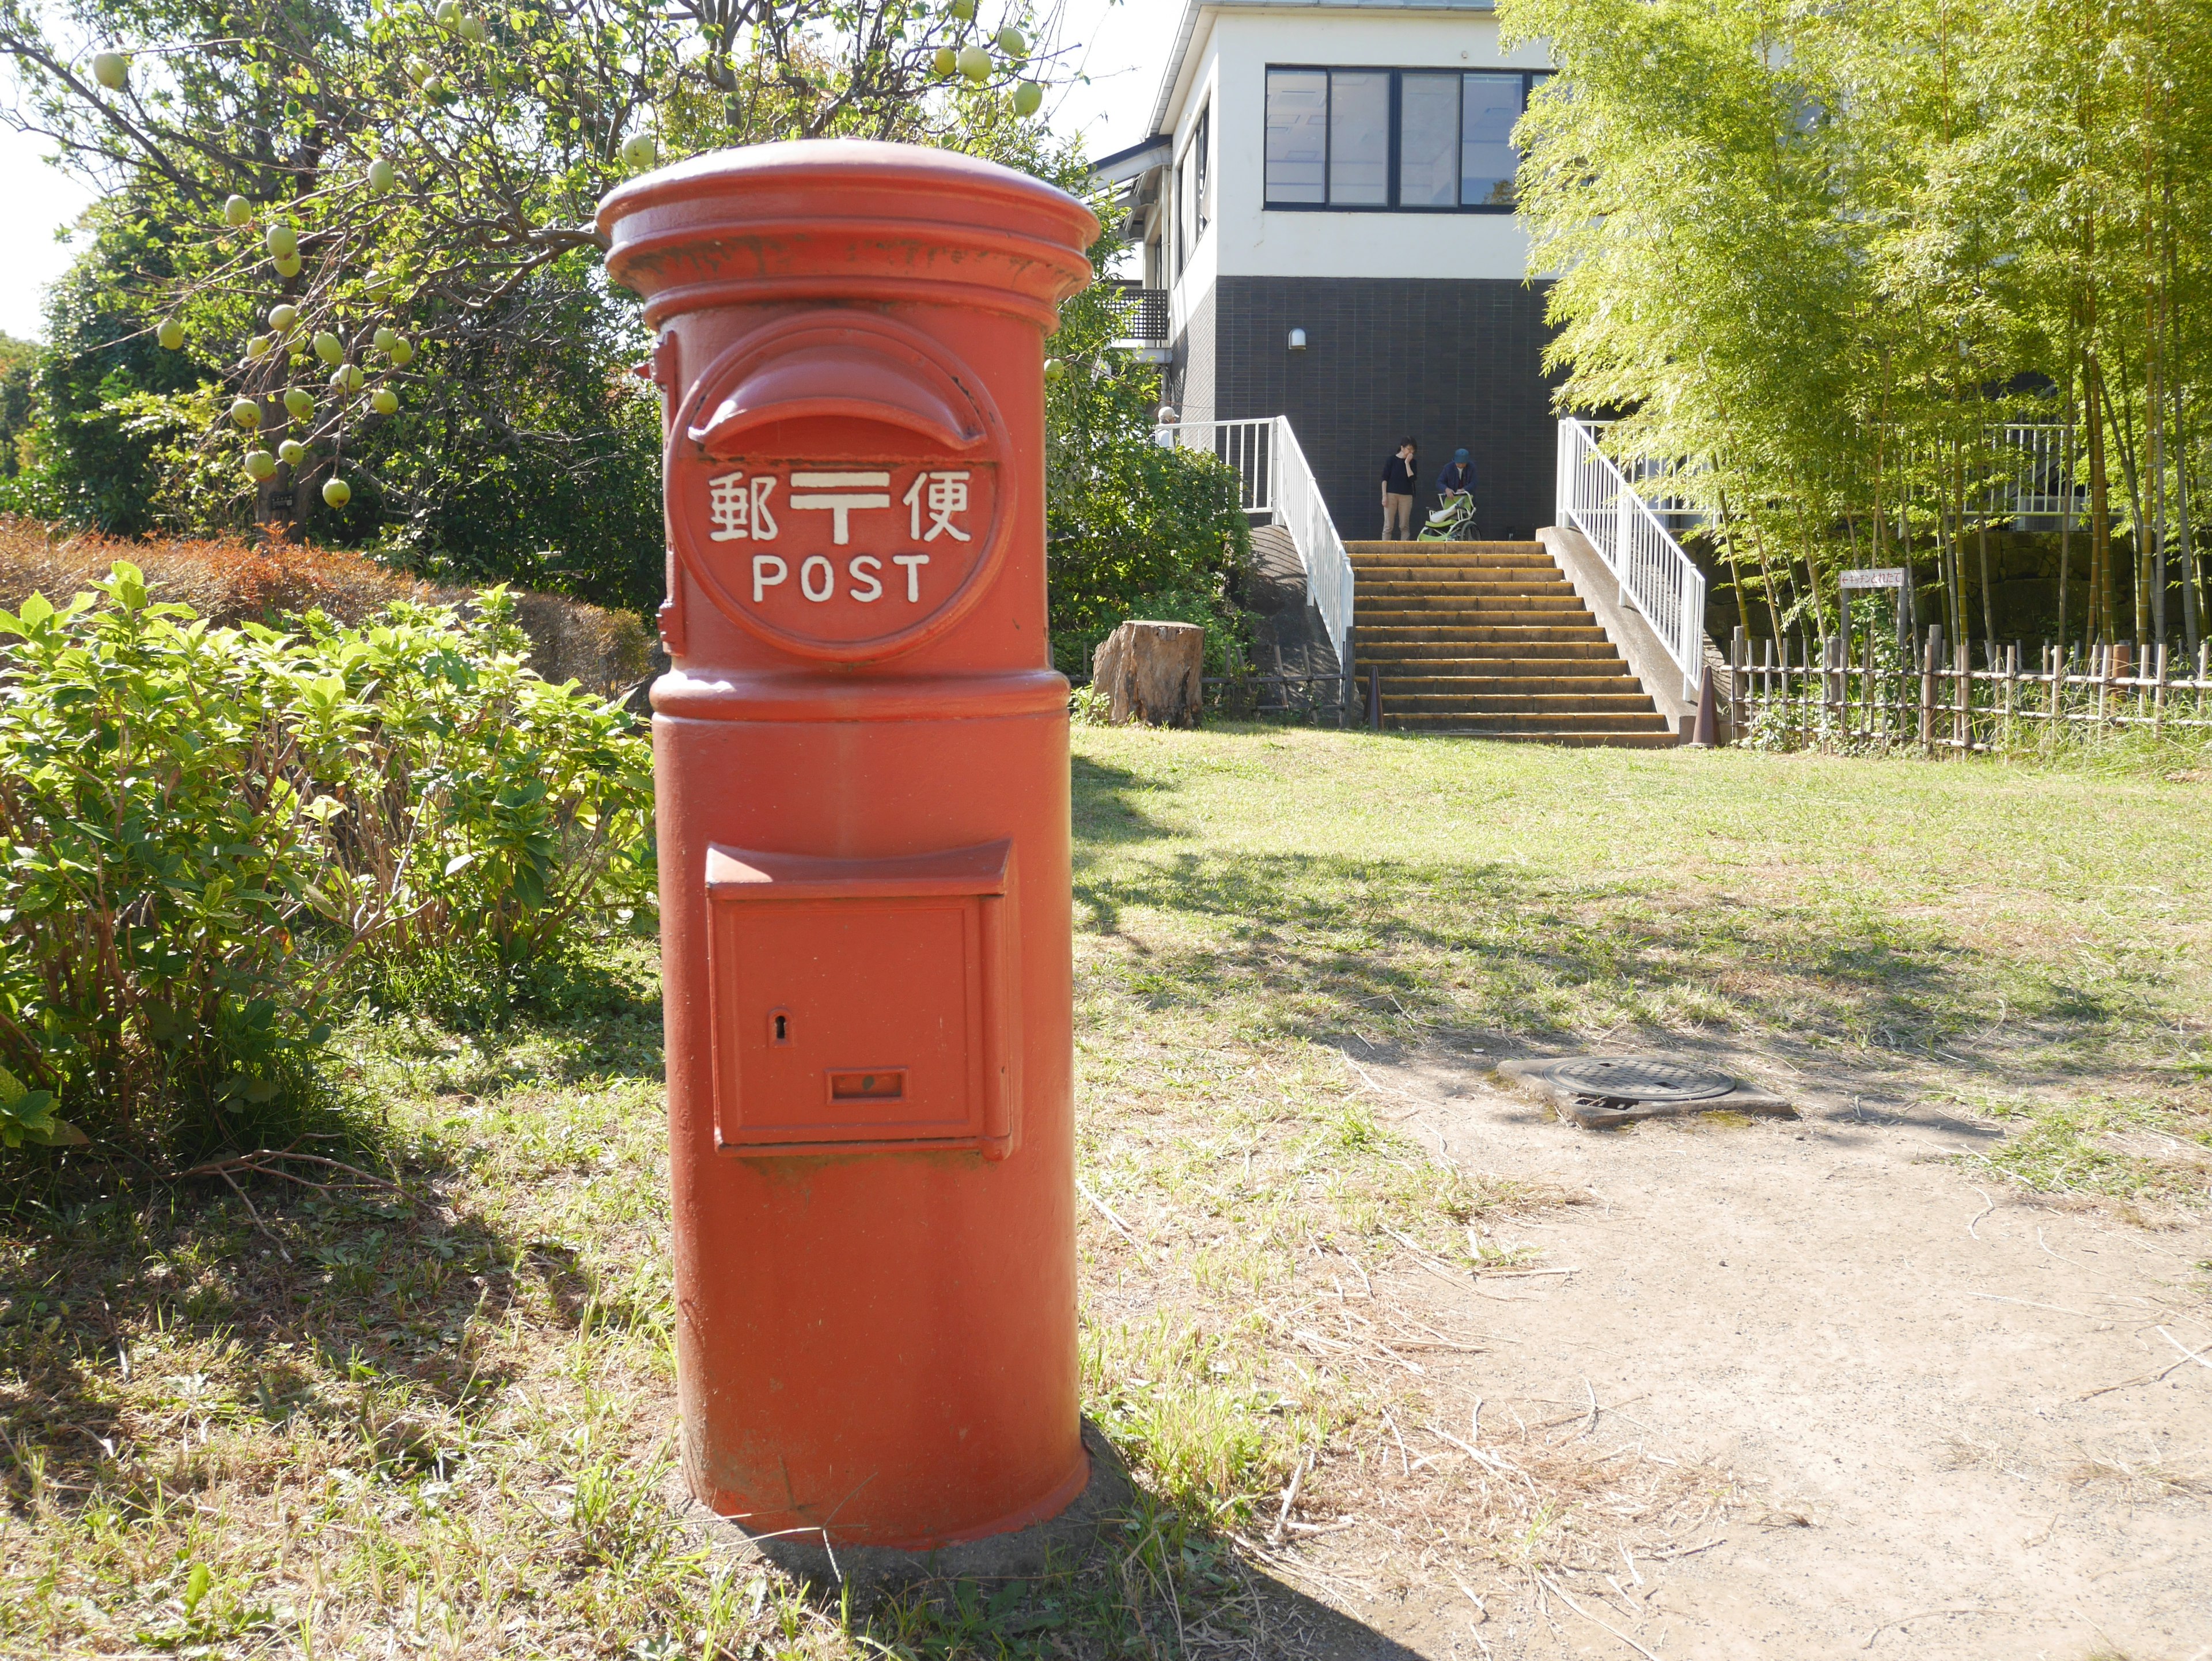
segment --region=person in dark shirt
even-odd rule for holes
[[[1417,489],[1416,447],[1413,438],[1403,439],[1395,453],[1384,463],[1381,478],[1383,519],[1382,540],[1413,539],[1413,502]]]
[[[1437,479],[1437,488],[1442,502],[1447,504],[1456,496],[1473,496],[1475,477],[1468,450],[1463,447],[1455,450],[1452,462],[1442,470]]]

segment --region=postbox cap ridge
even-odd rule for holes
[[[601,236],[613,239],[621,220],[646,210],[687,202],[726,199],[742,209],[748,197],[773,189],[881,191],[919,194],[934,217],[953,204],[970,204],[957,218],[990,224],[1018,214],[1023,228],[1085,252],[1098,234],[1097,219],[1081,201],[1042,179],[990,161],[952,150],[865,139],[814,139],[776,142],[705,152],[627,181],[603,198],[595,222]]]

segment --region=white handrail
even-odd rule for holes
[[[1571,417],[1560,420],[1557,501],[1559,522],[1579,531],[1591,543],[1620,584],[1621,599],[1645,615],[1683,676],[1685,699],[1696,700],[1704,665],[1705,582],[1696,567],[1618,467],[1599,447],[1593,425]]]
[[[1354,575],[1349,557],[1286,417],[1188,422],[1156,428],[1156,439],[1170,447],[1207,448],[1228,463],[1239,475],[1241,504],[1248,513],[1267,514],[1268,522],[1288,529],[1305,572],[1309,595],[1321,612],[1341,671],[1349,673],[1348,642],[1354,611]]]

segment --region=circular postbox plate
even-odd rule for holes
[[[1633,1056],[1571,1060],[1548,1068],[1548,1075],[1554,1083],[1593,1097],[1640,1102],[1697,1101],[1728,1094],[1737,1087],[1735,1081],[1722,1074],[1655,1058]]]
[[[952,624],[987,586],[1015,516],[1016,478],[1000,414],[978,378],[933,341],[893,319],[854,312],[816,312],[773,323],[728,348],[697,380],[670,426],[665,472],[669,528],[678,553],[720,610],[756,636],[800,658],[852,661],[882,658],[910,649]]]

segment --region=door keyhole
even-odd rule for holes
[[[789,1019],[787,1012],[780,1010],[773,1012],[771,1019],[772,1043],[780,1046],[790,1043]]]

